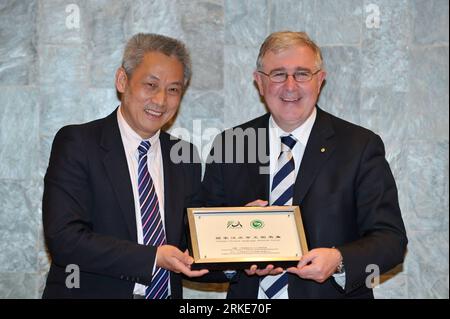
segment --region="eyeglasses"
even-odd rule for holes
[[[262,71],[256,71],[258,72],[269,77],[270,80],[275,83],[282,83],[286,81],[288,77],[288,76],[292,75],[295,81],[300,82],[309,82],[315,74],[322,70],[319,68],[316,72],[312,72],[308,70],[301,70],[297,71],[292,74],[288,74],[287,72],[281,71],[274,71],[269,74],[266,73]]]

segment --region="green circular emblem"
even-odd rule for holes
[[[264,227],[264,222],[262,220],[256,219],[254,220],[252,220],[250,224],[251,224],[251,228],[252,227],[255,229],[260,229]]]

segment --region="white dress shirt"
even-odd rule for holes
[[[272,196],[271,192],[273,179],[278,169],[277,165],[279,156],[281,151],[281,137],[291,134],[296,139],[296,143],[291,150],[292,155],[294,159],[295,169],[295,174],[294,181],[297,176],[304,153],[311,131],[315,121],[317,112],[315,107],[311,114],[303,124],[291,132],[285,132],[276,123],[271,115],[269,119],[269,144],[270,164],[269,162],[270,173],[269,196]],[[288,294],[287,290],[281,290],[275,298],[280,299],[288,299]],[[258,292],[258,299],[268,299],[260,284]],[[275,199],[269,197],[269,206]]]
[[[132,187],[135,206],[135,210],[137,234],[137,239],[139,244],[143,245],[143,234],[142,227],[140,206],[138,188],[138,168],[139,154],[138,147],[143,140],[129,125],[124,118],[122,114],[122,107],[120,106],[117,113],[117,118],[121,137],[124,147],[130,176]],[[159,136],[161,131],[159,131],[149,139],[147,139],[151,145],[147,157],[148,168],[154,184],[159,203],[159,208],[163,226],[164,228],[164,187],[163,164]],[[134,288],[134,294],[141,295],[145,295],[146,286],[137,283]],[[155,271],[156,265],[156,257],[153,268],[153,272]],[[169,296],[171,293],[169,284]]]

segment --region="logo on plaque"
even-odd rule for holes
[[[241,223],[239,222],[241,221],[228,221],[227,226],[227,228],[231,228],[233,229],[237,228],[241,228],[243,227]]]
[[[256,219],[254,220],[252,220],[250,224],[252,228],[256,229],[260,229],[264,227],[264,222],[262,220]]]

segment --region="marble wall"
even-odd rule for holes
[[[389,161],[398,184],[400,202],[410,241],[405,263],[382,277],[382,284],[374,290],[377,298],[449,298],[449,107],[449,1],[443,0],[127,0],[0,0],[0,298],[40,298],[48,266],[48,258],[43,241],[41,218],[42,179],[46,169],[52,140],[57,130],[65,124],[89,121],[109,114],[118,105],[112,80],[126,41],[135,32],[156,32],[185,40],[192,52],[194,76],[173,129],[186,128],[201,151],[205,153],[215,132],[263,114],[264,110],[252,81],[252,73],[260,43],[272,31],[287,29],[307,31],[323,49],[328,77],[320,102],[322,108],[346,119],[367,127],[380,134],[385,142]],[[223,298],[225,286],[219,285],[207,286],[186,282],[186,298]]]

